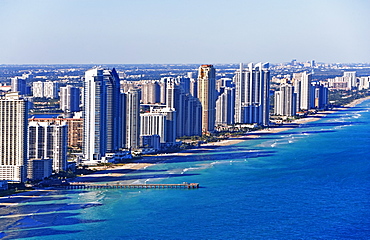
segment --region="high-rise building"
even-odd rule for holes
[[[79,108],[80,102],[80,90],[78,87],[74,87],[70,85],[65,86],[67,87],[61,87],[60,90],[60,107],[62,111],[67,112],[75,112],[80,111],[80,106]]]
[[[44,89],[43,97],[47,98],[54,99],[58,98],[58,82],[54,82],[49,81],[42,83],[44,84],[43,91]]]
[[[25,95],[27,92],[26,80],[20,77],[15,77],[11,78],[11,91],[14,92],[19,92],[20,95]]]
[[[130,89],[126,94],[126,123],[125,121],[126,129],[125,133],[126,135],[125,148],[133,150],[139,148],[140,144],[140,90],[138,89]]]
[[[83,135],[83,119],[81,118],[61,118],[57,117],[59,118],[29,118],[29,123],[34,122],[46,122],[50,124],[63,125],[64,121],[68,126],[68,138],[67,147],[73,149],[80,150],[82,149]]]
[[[222,126],[234,124],[235,97],[235,93],[234,88],[227,87],[224,87],[220,88],[220,94],[216,102],[216,123],[215,121],[216,126],[222,125]]]
[[[369,89],[370,87],[370,76],[367,76],[363,77],[359,77],[358,80],[359,80],[358,89],[360,91],[365,89]]]
[[[202,107],[200,102],[198,98],[195,97],[190,94],[186,94],[185,97],[184,113],[184,117],[183,124],[184,124],[183,131],[183,135],[186,136],[201,136],[202,134]]]
[[[44,96],[44,86],[43,82],[39,81],[35,81],[37,82],[33,82],[32,87],[32,89],[33,97],[38,98],[43,98]]]
[[[331,89],[339,90],[343,90],[347,91],[352,89],[350,82],[348,82],[348,79],[343,77],[334,77],[336,78],[327,79],[328,83],[328,87]]]
[[[145,81],[142,85],[141,90],[142,88],[142,97],[141,99],[143,104],[147,104],[160,103],[160,86],[158,82],[154,81]]]
[[[168,108],[164,107],[160,107],[154,108],[152,107],[149,113],[144,113],[140,114],[141,121],[140,124],[140,136],[158,135],[160,138],[160,144],[174,144],[176,141],[176,113],[175,109]]]
[[[52,167],[53,171],[58,172],[67,170],[67,138],[68,134],[67,125],[64,121],[60,124],[47,122],[39,122],[33,121],[29,123],[28,129],[29,135],[29,152],[28,159],[52,159]]]
[[[246,69],[240,63],[240,69],[236,71],[236,75],[234,76],[235,92],[235,123],[258,124],[264,126],[269,126],[269,116],[270,100],[269,96],[270,86],[270,78],[269,63],[259,63],[255,65],[251,62]]]
[[[58,98],[58,84],[57,82],[47,81],[48,82],[36,81],[38,82],[33,82],[32,87],[33,97],[45,98],[49,98],[54,99]]]
[[[295,116],[296,114],[296,93],[294,93],[294,86],[288,83],[284,83],[280,85],[279,91],[275,91],[274,106],[274,114],[278,115],[287,116]]]
[[[312,94],[311,102],[312,100],[311,106],[314,108],[321,109],[325,109],[328,107],[329,103],[329,92],[327,87],[319,82],[312,82],[312,91],[311,96]]]
[[[166,102],[167,87],[166,83],[167,85],[167,78],[165,77],[166,78],[161,78],[160,82],[159,80],[160,92],[160,103],[165,104]]]
[[[357,81],[356,72],[354,71],[350,71],[352,72],[344,72],[343,75],[344,81],[348,83],[348,88],[349,90],[356,89],[357,87]]]
[[[198,98],[198,84],[196,79],[190,79],[190,93],[193,97]]]
[[[167,92],[166,96],[167,98],[166,103],[166,107],[172,109],[176,110],[176,137],[178,138],[184,136],[184,131],[185,111],[184,113],[185,107],[185,95],[182,87],[178,79],[173,78],[169,78],[168,77],[166,87],[167,85]]]
[[[84,147],[83,145],[84,158],[88,161],[101,160],[105,157],[106,153],[113,153],[119,150],[121,146],[122,121],[121,102],[120,103],[121,98],[119,84],[119,78],[114,68],[111,70],[107,70],[97,68],[86,71],[84,82],[84,107],[83,111],[84,127]]]
[[[216,113],[215,115],[216,107],[216,79],[215,68],[211,65],[200,65],[198,72],[198,98],[201,104],[202,108],[202,132],[214,132]]]
[[[106,152],[110,153],[118,152],[122,144],[121,143],[121,137],[120,135],[122,132],[121,118],[123,117],[122,112],[120,112],[121,108],[121,104],[120,79],[114,67],[112,70],[103,70],[104,77],[104,81],[106,86],[106,132],[107,136],[106,143]]]
[[[24,182],[27,174],[27,137],[28,115],[28,111],[27,102],[19,97],[18,93],[10,93],[5,95],[0,101],[0,176],[0,180],[6,180],[14,182]]]
[[[302,72],[300,73],[294,73],[293,76],[293,80],[294,90],[297,95],[297,113],[301,110],[308,110],[312,108],[311,103],[311,97],[312,99],[311,92],[311,85],[312,73]]]
[[[161,113],[165,115],[166,117],[165,121],[166,131],[166,135],[165,140],[166,138],[166,143],[170,143],[171,144],[176,142],[176,132],[177,112],[174,110],[176,109],[166,108],[161,108],[157,109],[153,109],[153,113]]]
[[[166,115],[163,113],[143,113],[141,114],[140,115],[141,123],[140,130],[140,136],[151,135],[158,135],[160,138],[160,142],[162,143],[166,143],[167,141],[167,136]]]
[[[43,179],[51,176],[52,174],[52,159],[30,159],[28,160],[27,173],[27,178],[33,180],[43,180]]]

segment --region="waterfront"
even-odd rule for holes
[[[164,157],[162,162],[155,165],[147,164],[147,168],[125,174],[125,180],[136,183],[171,183],[194,182],[200,183],[201,188],[192,190],[158,189],[128,189],[51,191],[44,196],[32,198],[19,204],[1,208],[1,236],[5,239],[23,238],[32,239],[349,239],[366,239],[370,234],[370,199],[368,191],[370,184],[370,164],[368,160],[370,140],[369,132],[370,128],[370,100],[362,104],[330,114],[315,122],[310,122],[289,130],[273,134],[264,134],[257,138],[247,139],[234,145],[217,147],[207,146],[212,151],[198,151],[191,155],[181,154]]]

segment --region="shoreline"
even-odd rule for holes
[[[167,158],[171,158],[179,156],[188,156],[203,151],[211,151],[215,148],[226,146],[230,146],[250,139],[257,138],[265,134],[271,134],[278,133],[293,129],[300,125],[320,120],[321,118],[338,111],[342,111],[348,108],[351,108],[365,101],[370,99],[370,95],[368,97],[357,99],[347,105],[331,110],[316,113],[307,117],[295,120],[290,123],[287,123],[266,129],[251,132],[241,136],[229,138],[229,139],[216,142],[207,143],[202,145],[198,148],[188,149],[175,153],[163,154],[146,157],[146,156],[134,162],[124,164],[120,166],[116,166],[103,170],[99,170],[95,173],[78,177],[70,182],[85,182],[101,184],[102,182],[121,183],[127,184],[146,179],[145,177],[141,178],[125,179],[125,176],[130,173],[140,173],[141,170],[144,174],[146,168],[166,161],[162,157]],[[10,196],[0,197],[0,208],[12,206],[16,205],[22,202],[26,202],[31,199],[44,196],[51,192],[60,190],[50,188],[52,189],[37,189],[11,195]]]
[[[216,142],[211,142],[203,144],[197,148],[187,149],[174,153],[168,153],[149,156],[144,156],[142,159],[136,160],[136,162],[124,164],[121,166],[116,166],[99,171],[95,173],[76,178],[75,182],[102,183],[108,182],[117,183],[124,183],[128,184],[145,179],[127,180],[120,180],[120,179],[109,181],[109,179],[116,177],[118,178],[123,177],[129,173],[132,173],[139,170],[143,170],[150,166],[167,161],[162,158],[184,157],[204,151],[211,151],[215,148],[226,146],[230,146],[247,140],[249,139],[258,138],[263,135],[278,133],[293,129],[301,125],[320,120],[321,118],[333,113],[353,107],[369,99],[370,99],[370,95],[368,97],[357,99],[347,105],[331,110],[324,111],[313,114],[306,117],[294,120],[289,123],[285,123],[265,129],[247,133],[243,135]],[[84,181],[85,178],[88,181]]]

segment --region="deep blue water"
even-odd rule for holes
[[[353,108],[331,114],[319,120],[285,132],[265,135],[257,139],[250,139],[232,146],[227,146],[185,157],[178,157],[127,176],[138,181],[169,183],[199,182],[203,188],[192,190],[167,189],[163,190],[121,190],[67,191],[53,192],[46,196],[14,206],[0,209],[3,216],[0,220],[0,236],[10,239],[18,238],[37,239],[370,239],[370,100]],[[11,218],[15,214],[24,215]]]

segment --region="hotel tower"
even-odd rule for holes
[[[86,71],[84,82],[84,99],[83,120],[84,118],[83,149],[84,157],[86,161],[99,161],[103,159],[107,153],[112,153],[118,151],[121,146],[122,122],[121,100],[118,75],[115,69],[109,70],[97,68]]]
[[[5,95],[0,101],[0,176],[0,180],[6,180],[14,182],[24,182],[26,178],[27,170],[26,172],[27,164],[27,137],[28,115],[27,101],[24,100],[19,97],[18,93],[10,93]]]
[[[250,63],[247,68],[243,68],[243,64],[240,64],[240,69],[236,73],[234,80],[236,93],[235,94],[235,123],[258,124],[264,126],[268,126],[269,122],[269,105],[270,97],[269,99],[270,83],[270,73],[268,69],[268,63],[263,64],[261,63],[256,64]]]
[[[216,110],[216,83],[215,70],[213,65],[200,65],[198,72],[198,98],[201,104],[202,108],[202,133],[214,131],[215,124]]]

